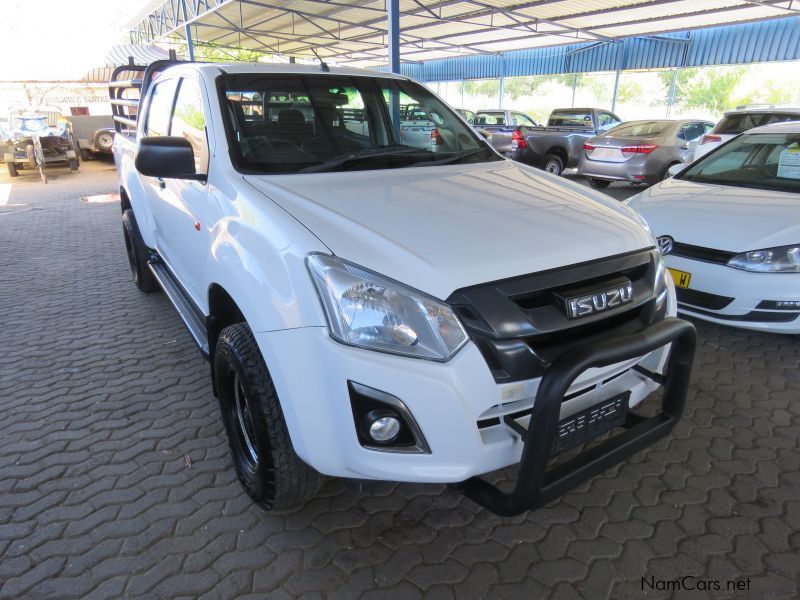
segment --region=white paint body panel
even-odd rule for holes
[[[507,386],[497,384],[477,347],[470,341],[446,364],[407,358],[341,345],[329,337],[324,313],[304,261],[311,252],[332,253],[442,299],[461,287],[542,271],[652,247],[655,242],[634,211],[578,184],[508,161],[478,164],[356,172],[261,176],[237,173],[230,160],[213,79],[221,73],[215,65],[185,65],[170,72],[203,79],[210,151],[210,164],[203,205],[188,209],[188,197],[174,204],[185,215],[166,227],[152,205],[154,195],[143,190],[155,182],[139,175],[132,166],[136,143],[117,135],[115,150],[121,189],[129,196],[146,244],[158,250],[203,311],[209,312],[208,288],[220,285],[235,301],[253,331],[274,380],[297,455],[322,473],[338,476],[425,482],[455,482],[511,464],[519,460],[521,444],[505,431],[493,428],[481,435],[475,421],[501,401]],[[347,389],[347,379],[394,394],[408,405],[432,449],[431,456],[368,451],[357,443]],[[638,404],[656,385],[631,371],[606,386],[565,403],[564,417],[620,392],[620,385],[632,391],[630,406]],[[593,386],[631,366],[631,362],[586,372],[575,382],[575,388]],[[515,401],[531,404],[540,380],[514,383]],[[225,66],[228,72],[285,72],[290,66]],[[645,359],[647,368],[661,370],[667,353],[663,348]],[[174,226],[194,242],[180,246],[191,251],[173,250]],[[674,291],[668,291],[668,313],[675,315]],[[376,76],[365,71],[343,70],[361,76]]]
[[[628,205],[641,213],[655,236],[669,235],[678,242],[737,253],[800,243],[800,198],[797,193],[782,192],[697,183],[670,178],[646,190],[630,199]],[[668,254],[664,257],[666,266],[691,273],[690,289],[734,298],[733,302],[720,311],[712,311],[723,316],[740,316],[754,310],[762,300],[800,301],[800,273],[758,273]],[[800,333],[800,319],[787,323],[749,322],[718,318],[684,308],[683,313],[721,324],[756,330],[786,333]]]

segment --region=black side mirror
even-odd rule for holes
[[[205,181],[207,175],[195,173],[194,149],[186,138],[174,136],[140,138],[135,157],[135,167],[143,175],[151,177]]]

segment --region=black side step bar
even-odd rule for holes
[[[204,357],[209,358],[209,347],[205,317],[199,309],[187,294],[168,268],[158,257],[154,256],[148,262],[148,266],[166,295],[175,308]]]
[[[497,487],[478,477],[473,477],[456,486],[469,498],[494,513],[503,516],[511,516],[542,506],[670,433],[682,414],[687,393],[696,343],[696,330],[690,322],[670,317],[636,333],[581,346],[563,354],[545,372],[537,392],[529,428],[520,432],[524,444],[515,488],[509,493],[502,492]],[[645,418],[629,414],[628,427],[625,431],[549,470],[547,468],[555,435],[558,428],[562,399],[575,379],[589,368],[606,366],[641,356],[670,343],[671,347],[662,383],[664,389],[661,411],[653,417]]]

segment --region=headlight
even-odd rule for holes
[[[750,251],[734,256],[727,264],[732,267],[749,271],[760,272],[775,272],[796,273],[800,272],[800,245],[793,245],[767,249]]]
[[[449,306],[420,292],[353,264],[329,255],[313,254],[307,258],[308,268],[320,296],[327,319],[331,336],[342,343],[374,350],[439,361],[448,361],[466,342],[468,337],[462,325]]]

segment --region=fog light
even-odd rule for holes
[[[800,310],[800,301],[775,301],[775,308],[779,309],[792,310]]]
[[[388,415],[381,410],[381,414],[373,414],[379,411],[373,411],[368,417],[371,421],[369,428],[369,434],[372,439],[379,443],[388,443],[394,440],[400,432],[401,426],[400,421],[394,416]]]

